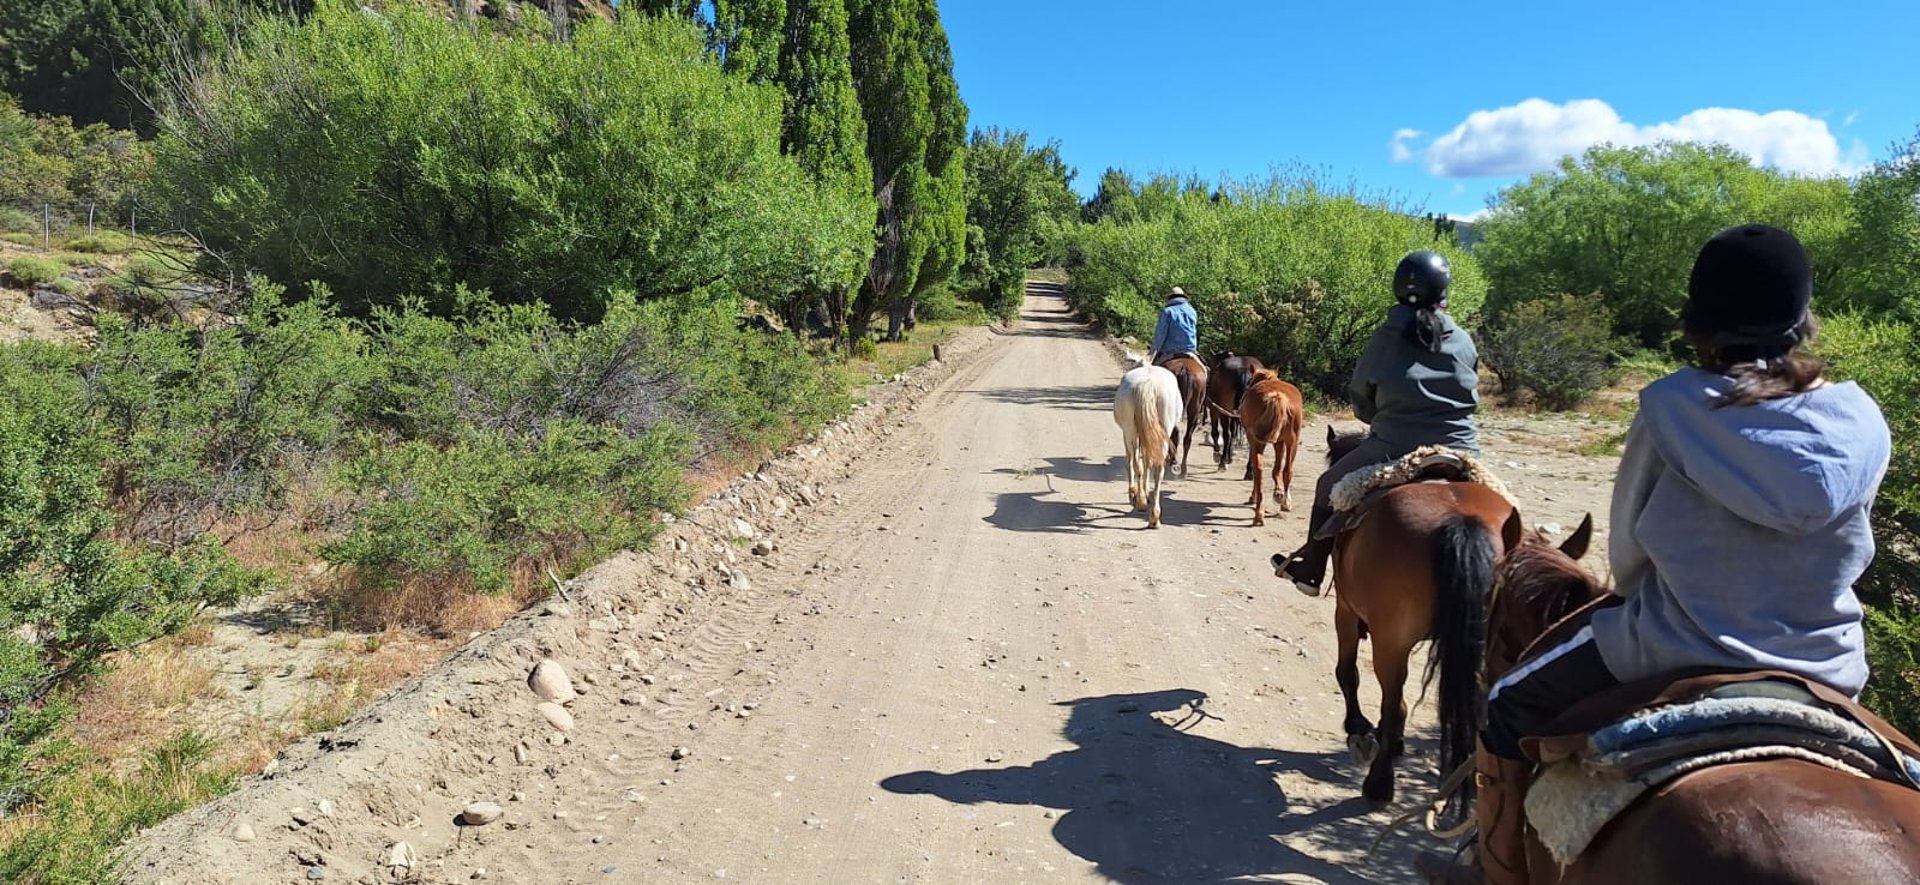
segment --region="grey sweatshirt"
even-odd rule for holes
[[[1610,555],[1617,591],[1626,604],[1596,613],[1592,622],[1597,647],[1613,676],[1627,682],[1687,667],[1769,668],[1790,671],[1856,696],[1868,679],[1861,606],[1852,586],[1875,555],[1869,513],[1890,459],[1889,427],[1875,402],[1854,383],[1832,384],[1794,396],[1745,407],[1712,408],[1711,399],[1729,386],[1728,378],[1687,368],[1651,384],[1640,394],[1640,410],[1629,432],[1612,501]]]
[[[1447,332],[1439,352],[1430,351],[1409,340],[1406,333],[1415,315],[1413,307],[1395,304],[1370,341],[1352,377],[1348,391],[1357,419],[1370,425],[1372,435],[1391,448],[1397,456],[1429,445],[1442,445],[1478,453],[1478,441],[1473,416],[1477,406],[1477,350],[1471,336],[1443,312]]]

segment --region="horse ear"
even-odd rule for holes
[[[1585,556],[1589,550],[1591,544],[1593,531],[1593,521],[1592,514],[1588,513],[1584,518],[1582,523],[1568,539],[1560,545],[1561,551],[1571,558],[1577,561]]]
[[[1327,442],[1329,446],[1332,446],[1337,440],[1335,429],[1331,423],[1327,426]]]
[[[1524,522],[1519,510],[1516,508],[1511,510],[1502,528],[1501,533],[1504,550],[1509,551],[1517,549],[1523,541],[1525,531]]]

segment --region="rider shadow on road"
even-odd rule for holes
[[[1287,770],[1352,786],[1358,782],[1328,757],[1237,746],[1191,733],[1206,717],[1203,692],[1181,689],[1060,702],[1071,709],[1063,734],[1078,746],[1027,766],[942,773],[916,772],[888,777],[880,785],[893,793],[934,795],[958,804],[996,803],[1034,805],[1066,810],[1051,832],[1062,847],[1097,865],[1101,874],[1121,883],[1243,881],[1246,877],[1302,874],[1327,883],[1358,883],[1370,881],[1337,864],[1304,854],[1279,840],[1282,835],[1315,828],[1309,840],[1339,846],[1365,845],[1376,825],[1364,820],[1366,809],[1359,797],[1317,810],[1293,812],[1275,776]]]

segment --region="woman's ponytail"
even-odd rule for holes
[[[1440,312],[1441,304],[1430,304],[1416,307],[1414,316],[1407,331],[1408,339],[1413,343],[1435,353],[1440,352],[1444,340],[1449,333],[1446,322]]]

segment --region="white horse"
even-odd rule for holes
[[[1128,462],[1128,491],[1134,509],[1149,509],[1149,528],[1157,528],[1160,523],[1160,499],[1162,480],[1170,465],[1170,431],[1184,422],[1184,408],[1176,378],[1170,371],[1156,366],[1138,365],[1123,376],[1115,397],[1114,418],[1121,429]],[[1150,497],[1148,490],[1149,477],[1152,484]]]

